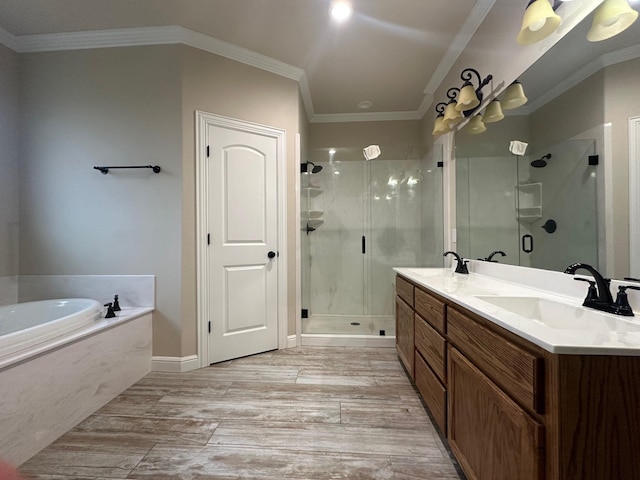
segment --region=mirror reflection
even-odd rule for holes
[[[634,86],[640,72],[640,22],[616,37],[597,43],[588,42],[586,38],[592,18],[588,17],[519,78],[530,101],[525,106],[509,111],[502,121],[487,124],[485,133],[474,134],[465,126],[455,136],[456,211],[457,247],[459,253],[467,258],[486,259],[493,251],[503,251],[505,255],[493,255],[492,261],[560,271],[573,262],[579,261],[590,264],[612,276],[628,275],[629,255],[628,240],[612,244],[607,228],[628,228],[628,212],[605,208],[605,199],[628,185],[616,185],[615,178],[626,178],[623,172],[628,168],[628,118],[640,115],[640,99]],[[509,150],[512,141],[518,142],[525,151]],[[615,246],[617,258],[615,266],[610,252]]]

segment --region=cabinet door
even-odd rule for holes
[[[542,480],[544,475],[543,426],[532,418],[454,348],[449,349],[449,443],[469,479],[482,480]]]
[[[414,379],[414,310],[404,302],[400,297],[396,296],[396,347],[398,355],[406,368],[411,378]]]

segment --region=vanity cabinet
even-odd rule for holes
[[[412,380],[414,379],[414,344],[415,334],[413,305],[414,301],[414,286],[401,277],[397,277],[396,282],[396,349],[399,357]]]
[[[456,303],[398,275],[396,283],[397,323],[397,351],[431,415],[468,478],[476,480],[640,480],[640,356],[554,354]]]

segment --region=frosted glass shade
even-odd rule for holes
[[[587,39],[592,42],[601,41],[612,37],[622,32],[634,23],[638,17],[638,12],[632,9],[627,0],[605,0],[596,10],[594,16],[592,26],[587,35]]]
[[[443,116],[438,116],[435,121],[433,131],[431,135],[436,136],[449,132],[450,130],[449,126],[445,123],[444,118]]]
[[[497,122],[503,119],[504,117],[502,110],[500,101],[496,99],[492,100],[484,111],[483,120],[484,123],[492,123]]]
[[[456,105],[455,101],[449,103],[446,107],[444,113],[444,122],[450,126],[459,124],[464,118],[461,112],[456,109]]]
[[[474,88],[471,83],[467,82],[463,86],[458,96],[458,102],[455,107],[457,111],[463,111],[470,110],[478,106],[480,102],[477,96]]]
[[[486,131],[486,127],[483,121],[482,115],[475,115],[471,120],[466,127],[466,131],[470,134],[478,134],[482,133]]]
[[[524,91],[521,83],[516,81],[509,86],[505,91],[504,95],[502,99],[501,104],[502,109],[506,110],[513,109],[526,104],[528,100],[524,93]]]
[[[528,6],[524,14],[521,29],[517,37],[517,43],[523,45],[533,44],[545,38],[554,32],[561,24],[561,17],[555,13],[549,0],[536,0]]]

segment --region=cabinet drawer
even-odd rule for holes
[[[414,337],[415,333],[414,320],[414,312],[412,308],[403,301],[400,297],[396,296],[396,347],[397,353],[412,379],[414,378]]]
[[[420,316],[416,314],[415,319],[415,347],[426,361],[427,363],[444,384],[446,381],[446,341],[439,333]]]
[[[446,331],[445,322],[445,304],[441,301],[429,294],[419,288],[415,288],[415,306],[416,312],[426,320],[434,328],[440,333],[444,335]]]
[[[446,436],[446,390],[436,376],[431,370],[420,354],[416,350],[415,357],[415,382],[416,386],[442,434]]]
[[[396,276],[396,294],[412,307],[414,306],[414,285],[407,281],[401,276]]]
[[[542,378],[543,359],[530,353],[472,319],[456,310],[449,308],[447,314],[448,339],[475,364],[507,393],[527,408],[539,413],[543,413],[543,400],[544,396]]]

